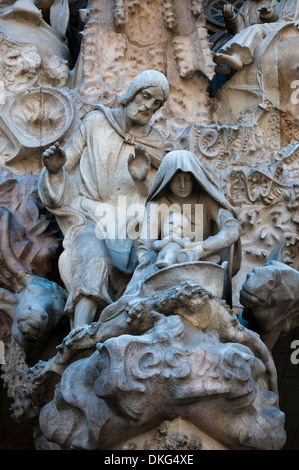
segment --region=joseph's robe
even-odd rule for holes
[[[87,115],[64,148],[67,160],[60,173],[52,177],[45,167],[41,173],[39,183],[39,194],[47,209],[54,214],[64,236],[64,250],[59,260],[59,268],[61,277],[69,294],[65,311],[71,316],[77,303],[82,296],[94,297],[103,307],[115,300],[127,283],[137,264],[134,239],[124,236],[127,226],[137,217],[133,214],[127,216],[123,209],[119,210],[119,198],[126,202],[127,209],[134,204],[144,206],[145,196],[141,195],[128,170],[128,156],[135,151],[135,145],[140,144],[145,147],[151,159],[152,167],[150,174],[154,174],[163,157],[164,152],[162,136],[151,126],[147,125],[140,129],[138,136],[123,132],[115,120],[111,110],[102,105]]]

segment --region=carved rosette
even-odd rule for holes
[[[54,88],[48,87],[39,87],[30,89],[18,93],[7,99],[2,107],[2,114],[3,118],[22,146],[31,148],[46,146],[59,139],[65,134],[72,122],[74,114],[73,106],[68,96]]]
[[[2,142],[1,163],[9,165],[21,173],[28,171],[28,167],[31,162],[31,166],[35,171],[42,168],[40,149],[64,138],[65,135],[71,126],[74,118],[74,106],[69,96],[56,88],[48,87],[37,87],[15,93],[6,99],[2,106],[0,113],[0,145]],[[36,162],[32,164],[32,159]]]

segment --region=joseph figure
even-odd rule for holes
[[[71,320],[72,327],[76,328],[92,322],[105,306],[117,300],[124,290],[137,264],[134,239],[127,237],[117,238],[119,231],[112,222],[113,232],[109,236],[109,226],[102,230],[98,215],[104,206],[110,208],[111,215],[119,214],[118,205],[120,197],[126,198],[126,205],[144,204],[150,185],[149,177],[159,166],[164,155],[163,139],[159,132],[149,124],[151,117],[165,102],[169,94],[169,85],[165,75],[151,69],[141,73],[133,79],[120,101],[120,106],[114,110],[99,105],[86,116],[62,150],[57,143],[43,153],[44,168],[39,176],[39,193],[42,201],[49,211],[54,214],[64,236],[63,246],[64,250],[59,259],[59,272],[69,294],[65,309]],[[122,215],[116,223],[127,225],[132,221],[132,217]]]

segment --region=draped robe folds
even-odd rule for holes
[[[139,264],[135,271],[133,277],[126,288],[125,295],[137,295],[145,279],[159,270],[155,264],[157,256],[153,249],[153,242],[161,237],[161,230],[163,223],[169,212],[167,208],[171,208],[178,212],[176,206],[181,208],[181,212],[189,219],[192,235],[195,242],[203,241],[211,255],[220,254],[220,262],[228,261],[229,265],[227,272],[225,294],[228,302],[231,302],[231,289],[230,285],[231,279],[239,270],[241,261],[241,245],[240,241],[241,231],[234,209],[228,202],[223,194],[214,183],[212,177],[194,155],[187,151],[175,151],[166,155],[161,164],[147,198],[141,233],[138,242],[137,253]],[[196,203],[186,211],[184,205],[176,201],[169,188],[169,184],[177,171],[191,173],[195,181],[195,186],[194,190],[197,197]],[[196,217],[195,211],[199,209],[200,204],[202,211],[200,217]],[[153,234],[158,236],[153,238]]]
[[[163,141],[161,136],[153,127],[146,125],[137,135],[125,134],[115,121],[111,110],[99,105],[95,110],[89,113],[64,148],[67,160],[60,173],[51,176],[44,167],[39,180],[39,194],[47,209],[54,214],[64,236],[63,246],[64,250],[59,259],[59,267],[61,276],[69,295],[65,311],[71,316],[77,303],[82,296],[94,297],[103,307],[115,300],[114,296],[124,288],[137,264],[135,240],[126,236],[126,230],[129,223],[136,220],[136,214],[127,215],[126,209],[135,204],[144,207],[145,197],[140,194],[128,170],[128,158],[131,153],[135,154],[134,145],[140,144],[145,147],[151,159],[152,166],[149,177],[154,175],[164,155]],[[124,205],[119,208],[120,200]]]
[[[253,5],[252,9],[245,9],[241,13],[244,18],[244,28],[225,44],[218,52],[218,54],[239,55],[242,61],[243,65],[249,65],[252,61],[256,47],[265,39],[268,34],[272,33],[273,35],[278,32],[286,26],[295,22],[299,16],[299,8],[297,0],[282,0],[276,4],[274,10],[276,14],[277,21],[266,23],[258,22],[257,15]],[[252,18],[247,18],[245,17],[251,14]],[[245,8],[246,2],[243,8]]]

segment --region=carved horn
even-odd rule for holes
[[[2,223],[1,229],[0,250],[1,255],[9,270],[15,275],[18,280],[23,286],[27,284],[28,280],[28,276],[32,277],[32,273],[18,260],[13,251],[11,246],[9,234],[9,225],[10,211],[4,207],[0,207],[0,219]]]

